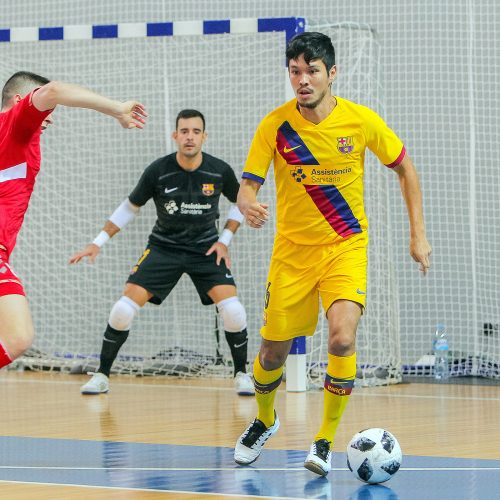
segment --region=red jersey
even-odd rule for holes
[[[6,248],[7,258],[11,254],[16,242],[17,236],[21,228],[31,195],[33,191],[36,177],[39,171],[41,161],[40,144],[41,124],[53,110],[40,111],[32,104],[32,97],[35,90],[6,112],[0,113],[0,245]]]

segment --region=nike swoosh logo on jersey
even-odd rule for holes
[[[301,147],[301,145],[296,146],[291,148],[289,148],[285,146],[283,149],[283,151],[285,154],[290,152],[296,149]]]
[[[178,187],[175,187],[170,189],[166,188],[165,187],[165,191],[163,191],[167,194],[174,191],[178,189]]]

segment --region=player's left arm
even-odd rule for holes
[[[410,240],[409,249],[411,257],[420,264],[420,270],[425,276],[430,266],[430,257],[432,249],[427,239],[424,221],[422,197],[418,175],[413,163],[406,153],[401,162],[393,168],[398,176],[402,194],[407,207],[410,229]]]

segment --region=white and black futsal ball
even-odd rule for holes
[[[371,484],[384,482],[388,480],[399,470],[402,460],[402,452],[399,444],[397,440],[389,431],[379,428],[371,428],[359,432],[353,436],[347,447],[347,464],[349,468],[358,479]]]

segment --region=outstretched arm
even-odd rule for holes
[[[78,85],[64,82],[53,81],[41,87],[33,94],[32,101],[35,107],[41,111],[52,109],[59,105],[92,109],[101,113],[111,116],[117,120],[123,128],[143,128],[147,114],[143,105],[136,101],[132,101],[122,102],[110,99]]]
[[[420,270],[425,276],[430,266],[431,246],[427,240],[423,214],[422,197],[418,176],[415,168],[407,153],[401,163],[393,169],[398,176],[403,197],[407,207],[410,229],[410,243],[409,248],[410,254],[414,260],[420,264]]]
[[[100,248],[111,238],[116,234],[132,220],[141,208],[133,204],[126,198],[105,223],[104,227],[96,238],[82,250],[73,255],[69,260],[69,264],[75,264],[79,262],[86,256],[92,264],[93,263],[100,252]]]

